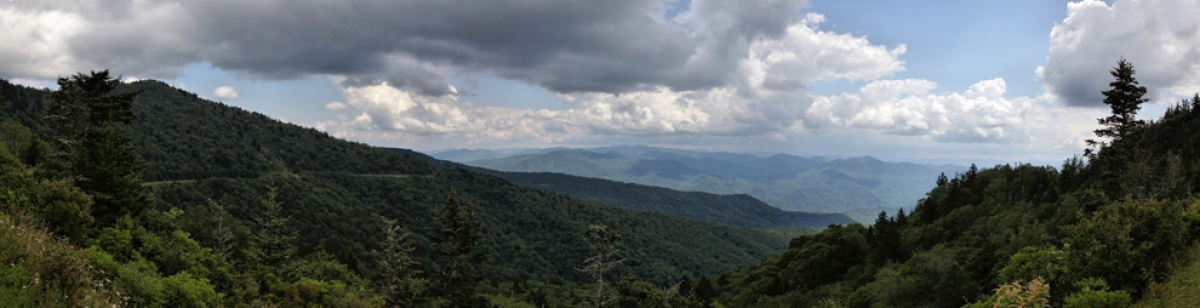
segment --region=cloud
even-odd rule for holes
[[[325,109],[335,111],[346,110],[350,108],[350,106],[342,102],[338,102],[334,101],[336,102],[330,102],[325,105]]]
[[[218,68],[267,79],[293,79],[313,75],[340,75],[348,85],[360,86],[383,82],[429,95],[448,95],[446,78],[458,74],[486,73],[539,85],[557,92],[597,92],[616,93],[666,87],[676,91],[714,88],[736,81],[736,68],[755,40],[780,38],[799,19],[804,0],[765,1],[694,0],[690,10],[667,19],[667,5],[657,0],[575,1],[401,1],[370,0],[362,1],[250,2],[226,0],[204,1],[123,1],[99,3],[81,0],[13,2],[0,9],[0,22],[6,47],[0,47],[0,77],[48,79],[73,72],[109,67],[118,73],[158,78],[177,77],[185,64],[208,63]]]
[[[1182,96],[1189,96],[1200,91],[1200,20],[1194,17],[1200,15],[1200,3],[1195,1],[1145,0],[1136,1],[1118,0],[1111,5],[1095,0],[1086,0],[1068,4],[1068,17],[1052,29],[1049,53],[1045,65],[1036,70],[1037,80],[1045,86],[1048,93],[1071,106],[1103,107],[1101,91],[1105,90],[1112,78],[1108,73],[1123,55],[1135,66],[1137,79],[1152,92],[1169,93]]]
[[[214,89],[213,94],[220,99],[231,100],[237,99],[239,97],[239,93],[234,87],[225,85],[227,86],[220,86]]]
[[[832,96],[816,96],[816,101],[808,111],[813,124],[834,131],[841,129],[864,129],[891,134],[916,135],[943,143],[1031,144],[1035,141],[1053,146],[1081,146],[1085,137],[1071,132],[1090,132],[1097,115],[1060,107],[1028,97],[1006,97],[1007,85],[1002,78],[980,81],[961,92],[935,93],[937,84],[921,79],[877,80],[865,85],[858,92]],[[1074,127],[1067,130],[1063,126]]]
[[[906,47],[901,45],[889,50],[885,46],[873,45],[864,37],[820,31],[817,26],[826,20],[822,14],[808,13],[803,20],[788,27],[784,36],[779,39],[756,40],[750,47],[750,56],[742,62],[745,78],[759,90],[780,90],[785,91],[803,89],[808,82],[815,80],[848,80],[852,81],[871,80],[891,75],[904,69],[904,62],[898,57],[906,52]]]
[[[598,137],[672,138],[676,136],[711,137],[759,137],[776,138],[782,134],[805,130],[804,119],[813,99],[807,94],[807,83],[816,80],[869,80],[887,76],[904,69],[900,56],[906,51],[904,45],[890,48],[871,44],[865,38],[819,30],[824,17],[819,14],[800,15],[761,11],[771,7],[748,8],[722,13],[714,3],[697,1],[692,11],[681,14],[670,21],[698,35],[738,37],[723,39],[711,38],[712,42],[735,42],[733,50],[729,45],[697,45],[696,50],[673,74],[681,76],[654,82],[634,82],[626,89],[610,93],[608,86],[563,92],[558,95],[570,109],[554,111],[477,106],[460,98],[453,86],[446,84],[442,90],[424,90],[386,81],[356,80],[354,76],[337,76],[333,81],[341,90],[346,101],[326,104],[328,110],[362,112],[327,127],[336,131],[356,130],[360,133],[410,141],[422,139],[487,137],[493,140],[574,140]],[[565,82],[585,75],[602,73],[607,67],[551,74],[555,82]],[[643,68],[617,67],[614,73],[638,75]],[[765,21],[753,21],[756,14],[774,16]],[[730,14],[743,14],[747,20],[735,19]],[[730,57],[713,58],[718,53]],[[782,28],[775,24],[791,22]],[[759,33],[741,36],[737,33]]]

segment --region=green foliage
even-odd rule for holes
[[[1069,270],[1069,260],[1067,251],[1051,247],[1047,248],[1025,247],[1019,252],[1011,256],[1007,265],[1000,269],[997,274],[1000,281],[1026,281],[1041,280],[1048,285],[1061,285],[1067,281]],[[1053,295],[1062,295],[1061,291]]]
[[[290,217],[284,215],[281,201],[277,200],[278,195],[277,188],[271,187],[266,197],[262,199],[263,211],[254,218],[258,230],[251,236],[253,248],[248,254],[257,266],[273,269],[279,269],[292,258],[296,249],[293,243],[297,237],[297,233],[289,224]]]
[[[538,308],[538,306],[522,301],[518,299],[507,296],[501,295],[494,295],[490,294],[484,296],[488,301],[492,305],[497,308]]]
[[[329,281],[337,281],[352,286],[366,286],[366,280],[362,279],[351,269],[348,266],[337,261],[335,256],[325,251],[317,251],[302,258],[298,258],[288,263],[282,271],[282,277],[290,281],[298,280],[302,278],[308,278],[316,280]]]
[[[1188,223],[1182,215],[1185,205],[1192,202],[1158,201],[1145,203],[1127,200],[1105,206],[1089,217],[1085,217],[1077,224],[1066,227],[1067,241],[1072,250],[1069,255],[1070,273],[1077,278],[1097,277],[1109,282],[1114,289],[1127,291],[1136,295],[1147,281],[1163,278],[1169,271],[1170,262],[1177,253],[1183,250],[1188,242]]]
[[[118,293],[114,293],[93,267],[89,259],[84,256],[84,252],[53,236],[37,226],[36,220],[28,216],[0,212],[0,260],[5,265],[0,267],[0,298],[7,307],[78,307],[82,306],[105,307],[112,305],[122,305],[122,300]]]
[[[45,130],[45,126],[43,116],[50,105],[48,98],[50,91],[43,89],[38,89],[15,84],[7,80],[0,80],[0,119],[7,119],[15,121],[25,127],[35,132],[40,132]]]
[[[617,283],[616,287],[618,295],[616,307],[651,307],[655,308],[678,307],[699,307],[700,303],[679,294],[678,285],[666,287],[660,287],[644,281],[640,281],[628,276]]]
[[[479,281],[477,266],[487,258],[486,252],[476,251],[479,241],[483,237],[479,234],[482,225],[475,210],[475,205],[470,202],[460,203],[452,191],[444,203],[443,213],[434,219],[439,225],[431,230],[430,238],[433,243],[433,249],[439,255],[433,278],[437,288],[448,301],[448,307],[479,307],[483,300],[476,294],[475,289]]]
[[[120,81],[113,77],[112,79],[107,70],[89,74],[77,74],[69,78],[59,78],[58,83],[60,88],[52,94],[54,103],[46,117],[50,129],[50,143],[56,152],[52,170],[59,177],[77,179],[77,185],[93,197],[92,215],[103,225],[115,222],[117,218],[126,215],[137,216],[144,208],[140,173],[141,164],[129,138],[118,124],[128,124],[136,118],[131,108],[137,92],[113,93]]]
[[[590,307],[605,307],[617,300],[606,288],[607,283],[604,276],[623,261],[618,259],[612,260],[617,252],[613,246],[614,242],[620,238],[620,234],[602,225],[590,225],[584,233],[593,255],[586,259],[583,266],[579,270],[596,280],[594,293],[590,295],[586,305]]]
[[[1104,280],[1095,278],[1087,278],[1076,282],[1075,286],[1079,291],[1067,297],[1064,302],[1063,308],[1108,308],[1129,307],[1132,302],[1130,294],[1124,291],[1109,291],[1108,287]]]
[[[1050,295],[1051,285],[1040,278],[1035,278],[1024,284],[1020,281],[1016,281],[1001,286],[996,290],[994,295],[986,301],[964,306],[964,308],[1050,308]]]
[[[214,256],[209,249],[203,248],[185,234],[177,231],[166,237],[146,230],[129,219],[123,219],[114,227],[104,229],[93,248],[88,253],[89,257],[102,272],[107,280],[112,281],[115,289],[126,298],[132,306],[143,307],[213,307],[221,305],[222,296],[211,283],[228,284],[233,278],[226,264]]]
[[[875,281],[863,287],[877,305],[888,307],[958,307],[977,297],[982,288],[972,276],[964,261],[967,250],[958,247],[952,248],[939,246],[932,250],[916,254],[909,260],[893,269],[886,269],[877,274]]]
[[[302,278],[282,289],[282,305],[289,307],[383,307],[380,300],[354,290],[339,281],[325,281]]]
[[[413,256],[415,249],[410,242],[411,233],[401,233],[400,229],[395,220],[385,219],[383,231],[385,238],[377,254],[379,255],[376,266],[376,288],[390,307],[403,307],[414,306],[415,302],[424,290],[425,286],[425,280],[417,277],[424,272],[419,269],[420,263],[415,260]]]
[[[1200,245],[1193,244],[1181,260],[1177,270],[1161,283],[1151,283],[1144,297],[1143,296],[1133,307],[1185,307],[1200,303],[1200,292],[1195,292],[1200,285]]]
[[[1132,64],[1122,58],[1110,73],[1116,80],[1109,83],[1111,90],[1103,91],[1105,104],[1110,106],[1112,112],[1110,116],[1099,119],[1099,124],[1106,128],[1096,130],[1095,134],[1099,137],[1107,137],[1116,140],[1129,135],[1135,130],[1145,125],[1145,121],[1135,119],[1137,111],[1141,109],[1141,105],[1149,100],[1144,97],[1147,92],[1146,87],[1140,86],[1138,82],[1133,76],[1135,71]],[[1088,144],[1096,144],[1096,141],[1088,140]]]
[[[364,144],[344,141],[312,128],[305,128],[272,119],[262,114],[203,99],[195,95],[158,81],[146,80],[118,86],[118,92],[138,92],[133,109],[139,119],[129,125],[129,132],[138,154],[147,162],[142,175],[149,181],[195,180],[213,177],[250,178],[274,172],[341,171],[365,174],[430,174],[434,169],[423,161]]]
[[[92,198],[73,185],[73,181],[68,179],[54,180],[38,180],[33,169],[26,168],[18,162],[14,162],[10,170],[0,169],[0,205],[9,211],[19,211],[31,214],[41,220],[52,232],[66,237],[75,243],[81,243],[94,220],[90,213]],[[4,149],[0,148],[0,160],[8,152]]]

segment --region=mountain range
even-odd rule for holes
[[[783,210],[813,212],[842,212],[866,209],[895,209],[914,206],[934,184],[939,174],[953,175],[968,168],[954,165],[928,165],[900,162],[885,162],[870,156],[842,158],[804,157],[787,154],[768,155],[724,152],[709,152],[633,145],[585,149],[451,150],[431,154],[441,159],[456,160],[466,164],[495,170],[515,172],[551,172],[682,190],[726,195],[746,194]]]

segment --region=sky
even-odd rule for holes
[[[1193,0],[1062,1],[672,0],[547,1],[543,0],[182,1],[154,0],[74,1],[0,0],[0,68],[0,77],[31,86],[52,88],[56,77],[105,68],[127,80],[157,79],[217,101],[363,143],[431,152],[451,148],[586,147],[633,144],[708,150],[842,156],[870,155],[884,159],[926,162],[1027,162],[1053,165],[1082,151],[1098,119],[1109,112],[1100,95],[1112,78],[1108,73],[1122,56],[1135,65],[1137,79],[1151,91],[1141,117],[1160,118],[1165,107],[1200,90],[1200,2]]]

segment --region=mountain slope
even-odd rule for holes
[[[142,175],[146,181],[201,179],[211,177],[255,177],[265,172],[280,171],[342,171],[358,173],[393,174],[430,174],[434,169],[422,160],[410,158],[364,144],[349,142],[331,137],[326,133],[281,122],[260,114],[205,100],[193,94],[156,81],[146,80],[123,85],[118,91],[141,91],[134,104],[134,110],[138,117],[127,130],[147,165]]]
[[[468,169],[476,172],[495,176],[525,187],[566,195],[575,198],[641,211],[652,211],[682,217],[725,224],[733,226],[755,228],[800,227],[823,227],[833,224],[844,224],[856,222],[853,218],[842,214],[798,212],[784,211],[766,204],[748,195],[719,195],[697,192],[685,192],[663,188],[555,173],[531,173],[498,171],[442,160],[406,149],[389,149],[412,157],[424,159],[439,170],[450,168]],[[872,219],[879,210],[870,213]]]
[[[612,148],[557,150],[541,153],[515,155],[498,159],[470,161],[466,164],[496,170],[518,172],[551,172],[656,186],[685,191],[696,191],[717,194],[747,194],[783,210],[816,212],[839,212],[860,209],[887,208],[894,209],[910,205],[924,196],[924,192],[933,186],[933,179],[942,173],[952,174],[965,168],[954,166],[934,166],[905,163],[888,163],[868,156],[834,160],[779,154],[767,157],[744,154],[699,152],[685,150],[630,146]]]
[[[974,168],[941,182],[908,214],[877,217],[873,225],[832,226],[820,233],[791,240],[788,251],[749,268],[721,275],[715,291],[705,295],[729,307],[800,307],[823,306],[866,307],[1001,307],[1018,297],[1041,293],[1051,307],[1124,307],[1135,301],[1139,306],[1168,307],[1193,305],[1200,288],[1196,285],[1197,255],[1200,239],[1200,159],[1200,98],[1170,108],[1161,120],[1151,121],[1099,149],[1098,154],[1065,160],[1060,170],[1048,166],[1002,165],[980,170]],[[872,161],[850,162],[857,170],[881,167]]]
[[[582,233],[589,224],[605,224],[623,234],[624,271],[662,284],[683,275],[711,274],[752,264],[785,248],[787,238],[773,233],[614,207],[521,187],[501,179],[472,171],[452,168],[437,171],[416,152],[403,153],[340,140],[314,130],[272,120],[263,115],[208,101],[157,81],[143,81],[120,86],[119,91],[141,91],[133,106],[140,118],[126,128],[146,161],[145,178],[158,181],[148,183],[154,208],[164,213],[176,209],[183,210],[176,222],[201,243],[214,243],[212,228],[223,217],[231,217],[236,243],[247,243],[249,231],[254,229],[253,218],[260,215],[262,199],[269,189],[277,186],[292,228],[300,233],[297,242],[301,256],[322,251],[334,254],[339,261],[367,276],[374,263],[372,253],[381,238],[382,218],[398,219],[407,230],[421,235],[432,226],[432,220],[450,191],[479,205],[484,237],[480,248],[493,254],[486,271],[491,279],[503,281],[531,280],[560,283],[584,279],[575,268],[586,258],[587,250]],[[47,103],[39,98],[10,100],[11,110],[35,110],[23,118],[38,122],[37,109]],[[418,235],[417,246],[428,255],[428,242]],[[228,214],[216,213],[211,202],[224,206]],[[245,253],[236,253],[234,259],[245,259]],[[17,87],[21,91],[42,91]]]
[[[822,227],[832,224],[846,224],[855,222],[842,214],[809,213],[784,211],[766,204],[748,195],[719,195],[697,192],[682,192],[664,188],[552,173],[485,172],[523,186],[558,193],[586,200],[633,209],[660,212],[695,219],[722,223],[734,226],[758,228],[783,227]]]

